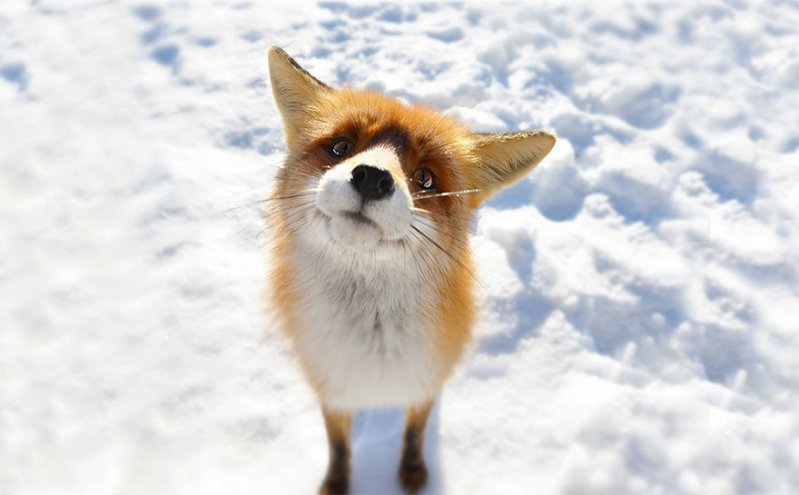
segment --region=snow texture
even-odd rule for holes
[[[799,75],[799,4],[790,0],[397,4],[216,1],[146,3],[111,1],[3,0],[0,11],[0,494],[239,494],[312,493],[323,476],[327,455],[323,425],[314,397],[263,301],[268,237],[260,211],[285,152],[281,124],[267,84],[266,50],[277,43],[326,83],[385,91],[408,102],[425,102],[484,132],[545,127],[560,137],[553,152],[529,177],[491,199],[477,215],[472,239],[479,265],[481,314],[473,347],[441,395],[429,426],[427,452],[433,475],[426,494],[525,493],[590,494],[786,494],[799,492]],[[394,494],[402,413],[373,410],[358,416],[354,430],[354,492]]]

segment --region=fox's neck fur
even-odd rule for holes
[[[307,290],[312,291],[323,301],[336,306],[339,312],[350,315],[379,314],[385,319],[394,316],[406,316],[421,307],[425,296],[423,287],[427,282],[425,272],[429,270],[414,258],[413,253],[404,252],[396,258],[387,258],[374,255],[353,252],[345,248],[328,245],[320,251],[300,247],[297,263],[298,284]]]
[[[302,355],[314,356],[305,365],[328,394],[326,400],[328,404],[348,409],[420,402],[436,394],[441,371],[433,357],[439,332],[434,315],[435,287],[426,280],[425,267],[412,259],[412,253],[392,259],[365,256],[332,246],[319,250],[299,245],[293,259],[297,299],[296,310],[301,328],[298,342]],[[327,377],[338,377],[335,381],[327,381]],[[342,375],[350,377],[342,381]]]

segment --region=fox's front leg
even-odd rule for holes
[[[419,406],[409,407],[406,411],[406,420],[399,474],[400,484],[407,493],[416,494],[424,487],[427,481],[428,475],[423,456],[424,433],[426,424],[433,405],[432,400]]]
[[[347,494],[349,489],[350,467],[350,434],[352,419],[352,413],[332,411],[323,406],[323,412],[329,443],[329,464],[326,476],[319,491],[320,495],[340,495]]]

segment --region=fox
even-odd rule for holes
[[[282,120],[286,143],[286,160],[276,173],[267,213],[273,243],[268,287],[278,321],[320,405],[328,440],[329,463],[318,493],[343,495],[350,490],[351,428],[354,414],[359,410],[390,407],[404,408],[405,416],[398,480],[405,493],[418,494],[427,484],[428,472],[423,455],[425,429],[433,404],[468,346],[476,316],[475,269],[468,241],[473,212],[492,194],[522,178],[542,161],[556,143],[555,135],[542,129],[502,133],[474,133],[453,118],[424,105],[407,103],[380,92],[328,86],[305,70],[281,48],[273,45],[267,53],[272,94]]]

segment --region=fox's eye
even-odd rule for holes
[[[416,184],[420,188],[425,190],[430,189],[434,186],[434,182],[435,182],[433,173],[429,169],[425,168],[420,168],[415,171],[413,175],[413,180]]]
[[[342,157],[346,156],[350,154],[353,148],[353,144],[349,139],[345,138],[339,138],[334,140],[332,144],[329,149],[329,152],[333,155],[338,157]]]

